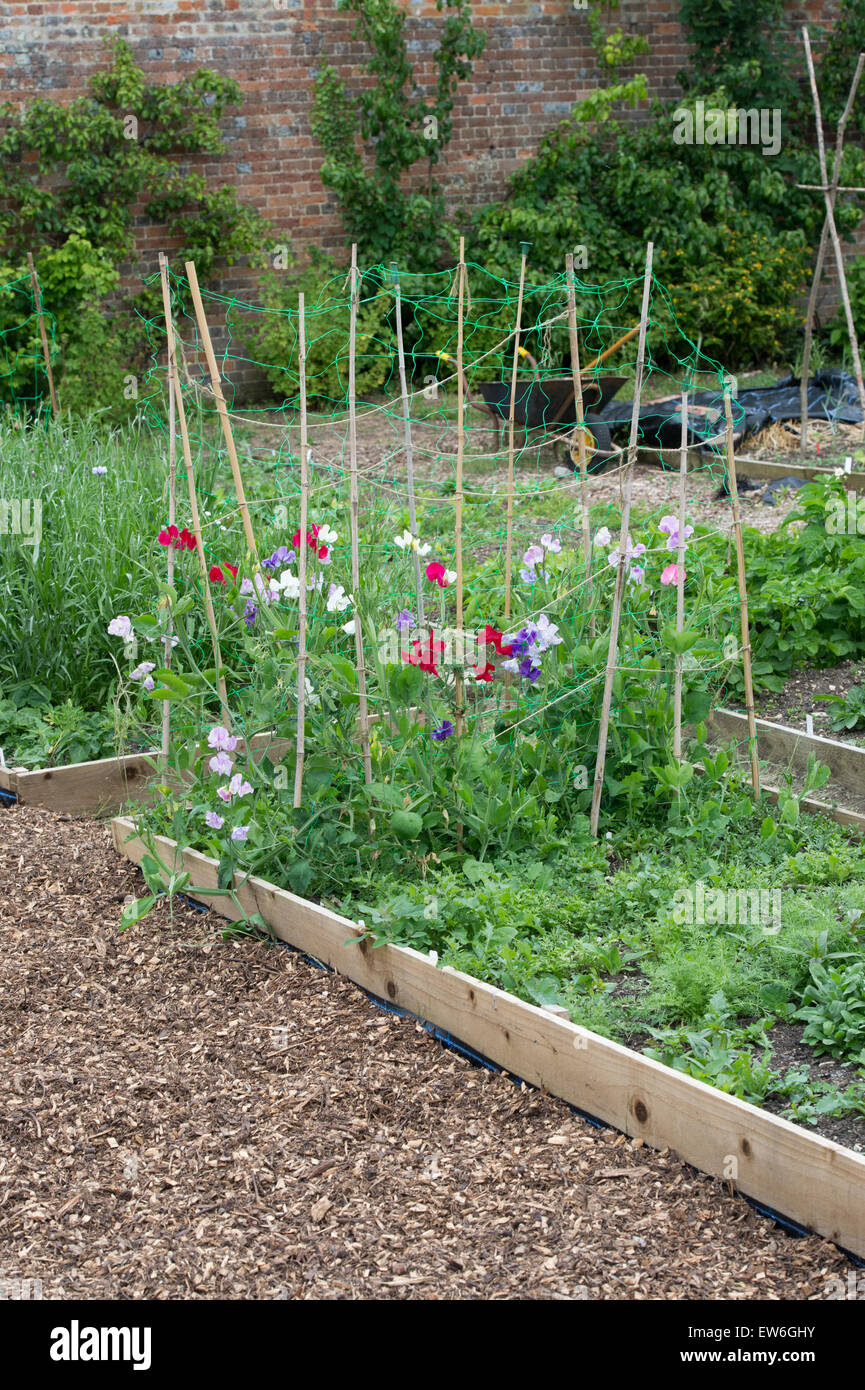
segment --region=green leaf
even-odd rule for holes
[[[305,896],[314,878],[314,870],[306,860],[299,860],[292,864],[288,871],[288,879],[292,890],[299,896]]]
[[[166,668],[153,671],[153,679],[162,682],[162,685],[177,693],[179,696],[185,696],[191,693],[191,687],[177,673]]]
[[[670,651],[677,655],[681,655],[690,650],[699,639],[700,635],[699,631],[686,628],[679,634],[673,624],[667,624],[661,631],[660,636],[663,643]]]
[[[364,787],[365,793],[371,799],[376,800],[385,805],[400,809],[403,807],[404,795],[398,788],[389,783],[373,782]]]
[[[144,918],[152,909],[161,895],[148,895],[125,905],[122,911],[120,931],[122,931]]]
[[[415,812],[403,810],[395,810],[389,819],[390,827],[398,838],[411,841],[417,839],[423,830],[423,821],[421,816]]]

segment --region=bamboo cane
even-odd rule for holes
[[[177,387],[175,398],[187,479],[193,532],[202,577],[203,593],[206,617],[211,636],[217,685],[219,692],[223,723],[226,728],[231,728],[230,718],[221,652],[207,569],[198,509],[194,470],[189,440],[183,396],[179,386],[176,357],[176,344],[166,274],[162,281],[163,308],[165,317],[169,367]]]
[[[759,770],[752,676],[745,565],[735,459],[731,399],[729,390],[725,389],[724,395],[725,405],[728,482],[732,505],[739,599],[746,711],[748,722],[751,777],[755,797],[759,799],[760,791]]]
[[[294,793],[294,808],[301,806],[304,758],[307,640],[307,540],[309,483],[308,472],[307,443],[306,356],[305,321],[305,296],[300,292],[298,310],[298,349],[300,412],[301,495],[300,514],[300,539],[298,564],[299,586],[299,609],[298,613],[299,631],[297,705],[296,759]]]
[[[253,559],[256,573],[260,570],[257,548],[246,498],[240,466],[235,446],[229,414],[222,388],[220,375],[204,310],[194,262],[190,261],[185,264],[186,274],[192,296],[200,338],[204,351],[231,468],[239,508],[241,515],[247,547]]]
[[[685,495],[688,453],[688,392],[682,391],[682,424],[679,487],[677,566],[677,599],[676,628],[677,634],[681,634],[684,626]],[[674,699],[674,755],[677,761],[681,761],[682,747],[682,696],[683,654],[677,652],[675,660]]]
[[[820,240],[806,312],[800,387],[800,450],[804,453],[806,449],[808,428],[808,381],[814,320],[819,286],[822,276],[829,233],[828,219],[824,217]],[[833,208],[839,187],[845,129],[855,98],[865,60],[865,54],[860,54],[846,104],[838,125],[830,196]],[[821,187],[819,191],[826,191]]]
[[[862,417],[862,437],[865,441],[865,385],[859,348],[846,278],[843,254],[834,217],[834,201],[829,187],[822,124],[821,108],[807,26],[802,30],[816,123],[818,150],[826,211],[826,219],[834,251],[840,291],[846,318],[852,358],[856,378]]]
[[[566,269],[568,304],[568,319],[576,420],[576,430],[579,460],[581,516],[586,582],[586,599],[590,609],[590,636],[595,638],[595,617],[593,609],[592,559],[588,501],[586,446],[584,423],[584,409],[580,368],[574,278],[574,261],[572,252],[566,255]]]
[[[640,404],[645,358],[645,347],[652,275],[653,243],[649,242],[647,248],[642,299],[627,468],[622,505],[619,556],[611,617],[610,636],[598,737],[598,745],[590,819],[591,834],[597,836],[605,766],[613,683],[616,663],[619,630],[624,589],[627,546],[633,476],[636,463]]]
[[[629,330],[604,351],[597,356],[582,369],[584,375],[593,370],[607,359],[619,348],[640,332],[640,325],[638,324]]]
[[[511,613],[512,559],[514,492],[515,422],[516,395],[520,349],[521,323],[527,255],[524,250],[521,255],[518,296],[514,334],[514,344],[508,420],[508,456],[505,579],[504,614],[505,622],[508,627]]]
[[[360,613],[358,461],[357,454],[356,406],[356,335],[359,291],[357,261],[357,245],[353,243],[350,278],[349,400],[350,496],[350,514],[355,645],[359,703],[358,708],[358,719],[361,741],[365,783],[369,785],[372,780],[369,723],[364,660],[363,637]],[[306,541],[301,535],[301,545]]]
[[[456,625],[462,643],[463,617],[463,566],[462,543],[463,499],[463,468],[465,417],[463,363],[464,337],[464,303],[465,283],[464,238],[460,237],[459,249],[458,290],[457,386],[458,429],[457,438],[456,484],[455,503],[456,597]],[[461,674],[457,674],[455,680],[455,731],[458,739],[462,734],[464,688]]]
[[[423,597],[420,558],[417,546],[419,539],[417,523],[412,439],[401,314],[401,290],[397,266],[393,263],[391,271],[395,287],[395,314],[399,372],[404,424],[407,487],[410,531],[414,542],[413,553],[419,626],[424,627]]]
[[[169,468],[168,521],[169,528],[176,523],[176,383],[174,377],[174,361],[169,353],[167,372],[169,425]],[[164,772],[168,768],[170,741],[170,700],[163,701],[162,721],[162,766]],[[159,253],[160,272],[164,302],[170,303],[170,287],[168,277],[168,261],[163,253]],[[173,623],[169,614],[164,662],[166,669],[170,668],[172,656],[171,639],[173,635]],[[167,583],[172,587],[174,579],[174,547],[170,543],[167,549]]]
[[[57,417],[59,410],[51,364],[49,347],[42,306],[41,291],[32,253],[28,252],[27,257],[42,346],[43,355],[49,387],[53,417]]]

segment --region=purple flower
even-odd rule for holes
[[[533,683],[538,679],[540,672],[540,667],[532,658],[527,656],[519,665],[519,674]]]
[[[432,730],[431,736],[433,740],[442,743],[454,734],[454,725],[448,720],[444,720],[438,728]]]
[[[246,601],[243,617],[247,627],[251,630],[254,625],[257,618],[258,608],[250,599]]]
[[[262,561],[262,568],[274,570],[282,566],[292,564],[295,560],[296,556],[294,550],[289,550],[287,546],[282,545],[268,558]]]
[[[398,631],[407,631],[415,626],[413,616],[409,610],[403,609],[398,615],[396,621],[396,627]]]
[[[208,827],[217,830],[221,829],[224,824],[224,818],[214,811],[208,810],[205,815],[205,820]]]
[[[231,774],[233,763],[227,753],[223,752],[219,752],[209,760],[210,769],[215,773],[227,776]]]
[[[235,826],[230,833],[230,840],[238,842],[246,842],[249,832],[249,826]]]
[[[92,474],[98,476],[102,476],[106,475],[108,471],[107,467],[103,466],[93,466],[92,469]]]

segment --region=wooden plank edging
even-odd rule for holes
[[[842,788],[859,802],[865,799],[865,750],[819,735],[810,735],[764,719],[756,719],[758,753],[761,758],[804,774],[810,754],[830,768],[833,783]],[[718,740],[746,743],[748,738],[747,717],[739,712],[719,708],[712,711],[705,720],[708,733]],[[805,797],[800,801],[803,809],[828,815],[839,823],[861,831],[865,830],[865,815],[843,806],[833,806],[813,797]],[[777,800],[778,788],[765,786],[764,790],[772,799]]]
[[[131,801],[140,802],[149,800],[152,794],[147,783],[158,776],[153,764],[160,754],[155,750],[149,753],[119,756],[45,769],[30,770],[24,769],[0,770],[0,788],[14,793],[22,804],[35,805],[60,813],[66,812],[79,815],[98,812],[113,814]],[[292,740],[259,733],[252,738],[252,755],[268,753],[281,759],[294,745]],[[168,780],[176,780],[179,775],[174,771]]]
[[[736,1190],[865,1258],[865,1157],[570,1022],[451,968],[439,969],[428,956],[406,947],[355,942],[359,924],[252,876],[236,892],[245,914],[259,913],[278,938],[320,960],[365,989],[436,1026],[511,1073],[657,1149],[673,1148],[684,1161],[722,1181],[734,1170]],[[186,867],[192,878],[194,896],[230,920],[242,914],[228,898],[207,895],[217,884],[218,861],[193,850],[180,851],[176,841],[156,836],[155,843],[167,865]],[[112,821],[112,836],[117,852],[138,864],[146,850],[132,820],[119,816]]]

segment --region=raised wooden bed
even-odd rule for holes
[[[432,1024],[507,1071],[656,1148],[671,1148],[695,1167],[716,1178],[733,1180],[736,1190],[865,1258],[865,1159],[836,1144],[471,977],[448,968],[438,969],[429,957],[409,948],[358,943],[359,924],[252,876],[236,891],[244,915],[260,914],[277,937],[326,964],[375,995]],[[190,872],[194,896],[231,920],[243,914],[231,900],[207,894],[218,886],[218,861],[195,851],[180,852],[176,842],[160,836],[155,841],[165,864]],[[131,819],[118,817],[111,822],[116,851],[139,864],[146,849]]]
[[[758,753],[762,759],[801,775],[805,773],[810,756],[829,767],[834,785],[845,792],[857,806],[865,801],[865,749],[816,735],[809,735],[771,721],[756,719]],[[717,708],[705,719],[709,737],[718,742],[734,740],[746,748],[748,740],[747,715]],[[804,797],[800,802],[802,809],[827,815],[842,824],[865,832],[865,814],[843,805],[834,806],[814,797]],[[779,788],[766,784],[762,790],[773,800],[777,799]]]
[[[140,803],[150,797],[148,782],[157,776],[153,764],[159,754],[153,753],[123,756],[33,771],[22,769],[0,769],[0,789],[13,795],[23,804],[40,806],[57,812],[77,814],[114,814],[131,802]],[[293,741],[261,733],[252,739],[253,760],[265,753],[278,760],[294,748]]]

